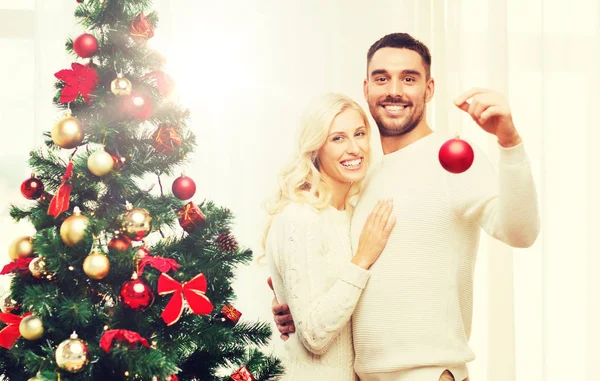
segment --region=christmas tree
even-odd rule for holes
[[[252,251],[239,246],[231,232],[233,217],[231,211],[206,200],[196,204],[192,200],[196,187],[192,178],[182,175],[173,182],[171,192],[165,191],[160,177],[176,176],[195,146],[195,135],[186,127],[188,112],[173,100],[174,82],[163,70],[166,58],[146,45],[159,21],[148,0],[78,0],[75,16],[86,32],[66,42],[66,49],[76,62],[57,73],[55,105],[65,113],[46,134],[46,143],[30,154],[29,164],[33,175],[22,183],[21,192],[30,201],[10,209],[14,221],[28,220],[36,230],[35,236],[16,237],[9,247],[10,263],[1,270],[12,277],[10,291],[0,298],[0,373],[8,380],[272,380],[283,372],[278,360],[260,351],[272,334],[268,323],[240,320],[241,313],[233,306],[235,299],[232,283],[236,267],[252,261]],[[150,178],[157,186],[143,186]]]

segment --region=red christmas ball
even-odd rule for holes
[[[187,200],[193,197],[196,191],[196,185],[192,178],[182,175],[173,182],[172,187],[172,191],[175,196],[176,197],[181,200]]]
[[[139,120],[146,120],[151,116],[152,112],[152,103],[150,99],[147,95],[140,93],[135,93],[133,92],[129,95],[121,96],[121,101],[120,106],[121,112],[127,115],[133,116]]]
[[[83,58],[88,58],[92,56],[97,53],[98,47],[98,42],[96,38],[92,35],[87,33],[79,36],[73,43],[73,48],[78,55]]]
[[[153,292],[146,283],[139,279],[131,279],[122,286],[120,293],[120,299],[123,304],[132,310],[140,312],[145,310],[152,305],[155,297]]]
[[[130,248],[132,243],[131,239],[126,236],[122,235],[117,235],[109,241],[108,247],[111,249],[118,251],[122,251],[122,252],[126,251]]]
[[[44,193],[44,186],[42,182],[38,178],[32,177],[23,182],[21,185],[21,192],[24,197],[30,200],[34,200],[40,198]]]
[[[457,174],[464,172],[469,169],[473,162],[474,158],[474,152],[470,144],[465,141],[458,138],[454,138],[449,140],[443,144],[439,151],[439,160],[443,168],[449,172]]]

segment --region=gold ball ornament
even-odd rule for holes
[[[81,215],[80,209],[76,206],[74,209],[73,215],[67,218],[62,224],[60,228],[60,235],[64,243],[69,247],[74,247],[78,243],[84,239],[85,235],[85,231],[87,227],[89,220],[86,216]]]
[[[146,209],[135,207],[137,208],[132,208],[125,214],[121,230],[124,234],[132,240],[137,241],[141,240],[151,232],[152,228],[152,218]]]
[[[77,147],[82,143],[84,136],[83,129],[79,120],[67,112],[64,117],[55,124],[51,132],[51,137],[54,143],[62,148],[69,149]]]
[[[36,340],[42,337],[44,333],[44,329],[42,320],[38,317],[34,315],[31,315],[24,318],[20,323],[19,327],[19,331],[22,337],[28,340]]]
[[[114,165],[114,161],[111,155],[104,150],[100,150],[91,154],[88,159],[87,164],[88,168],[92,174],[100,177],[106,175],[112,171]]]
[[[32,260],[29,264],[29,269],[32,275],[36,278],[41,278],[47,275],[46,267],[45,269],[46,264],[43,257],[37,257]]]
[[[89,350],[87,345],[83,340],[79,339],[76,333],[73,333],[70,338],[60,343],[57,348],[55,354],[56,363],[60,369],[73,373],[81,372],[89,362]]]
[[[3,313],[10,313],[17,309],[18,304],[14,299],[13,301],[12,296],[10,292],[7,292],[0,297],[0,311]]]
[[[110,268],[110,262],[106,255],[98,252],[94,252],[89,254],[84,261],[83,266],[84,273],[90,278],[95,280],[99,280],[104,278],[109,272]]]
[[[11,261],[15,261],[20,257],[24,258],[33,255],[33,237],[29,236],[21,236],[12,241],[9,247],[8,254]]]
[[[111,92],[118,96],[130,95],[132,90],[132,85],[130,81],[121,74],[118,74],[117,78],[111,82]]]
[[[28,381],[42,381],[40,372],[39,372],[33,377],[28,379]]]

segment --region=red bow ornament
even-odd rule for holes
[[[187,303],[194,314],[208,314],[214,309],[212,304],[205,294],[207,287],[206,277],[201,273],[189,281],[183,284],[180,283],[165,273],[161,273],[158,282],[158,291],[159,295],[166,295],[174,292],[174,294],[161,315],[166,324],[170,326],[176,323],[180,318],[183,312],[184,306],[184,295]]]
[[[132,347],[134,347],[136,343],[139,343],[145,347],[149,348],[150,346],[147,340],[140,335],[136,332],[127,330],[115,329],[117,330],[113,330],[105,331],[101,338],[100,342],[100,346],[104,351],[108,353],[112,345],[113,341],[120,341],[128,343]]]
[[[7,313],[0,313],[0,321],[8,325],[0,331],[0,347],[10,350],[21,336],[19,329],[19,325],[24,318],[32,314],[31,311],[20,316]]]

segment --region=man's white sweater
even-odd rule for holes
[[[358,303],[352,319],[353,336],[356,355],[355,369],[362,380],[435,380],[444,369],[451,369],[457,381],[467,377],[466,363],[475,359],[469,345],[473,304],[473,276],[481,228],[493,237],[515,247],[528,247],[536,240],[540,228],[536,193],[529,162],[522,144],[508,149],[499,146],[500,152],[498,174],[480,149],[474,146],[475,160],[470,169],[461,174],[452,174],[442,168],[438,159],[439,148],[448,138],[440,133],[433,133],[406,147],[385,156],[370,172],[352,219],[352,243],[355,250],[364,222],[378,200],[389,198],[394,200],[393,214],[398,221],[381,256],[371,268],[371,278]]]

